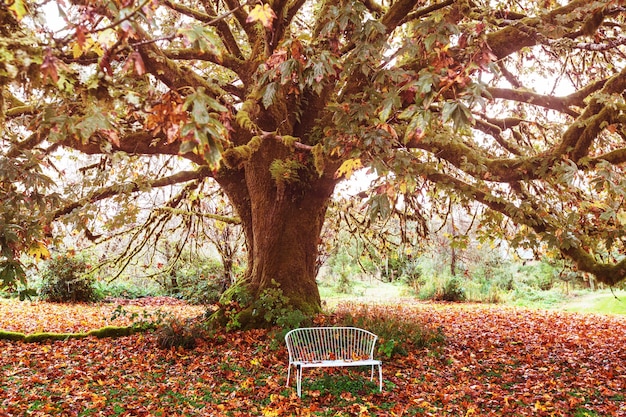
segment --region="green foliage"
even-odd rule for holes
[[[354,260],[354,256],[350,251],[350,247],[342,247],[327,261],[331,269],[331,275],[333,276],[336,287],[336,291],[343,294],[350,294],[353,289],[352,277],[359,272],[358,264]]]
[[[40,294],[43,299],[53,302],[88,302],[95,301],[97,297],[94,285],[94,279],[87,273],[90,266],[87,261],[81,258],[69,255],[60,255],[48,261],[42,275],[42,285],[40,290]]]
[[[275,159],[270,166],[270,172],[273,178],[278,184],[285,183],[289,184],[301,181],[300,175],[300,171],[306,167],[302,163],[294,159]]]
[[[299,327],[308,322],[309,318],[304,312],[293,307],[289,298],[285,295],[277,282],[272,281],[272,286],[264,289],[257,297],[253,299],[247,287],[241,283],[235,284],[224,293],[219,303],[220,309],[215,317],[230,330],[251,326],[256,327],[270,327],[275,325],[281,328],[276,339],[281,339],[288,330]]]
[[[222,282],[224,271],[221,263],[214,259],[200,259],[193,263],[185,264],[170,273],[174,274],[174,280],[165,277],[161,282],[167,293],[187,301],[194,304],[213,304],[218,302],[224,287],[224,283]]]
[[[510,303],[517,306],[540,308],[550,308],[561,304],[566,298],[565,294],[560,289],[542,290],[523,283],[517,283],[513,291],[508,296]]]
[[[439,346],[445,342],[445,337],[441,328],[433,329],[395,313],[385,312],[380,309],[371,309],[363,308],[354,312],[349,312],[339,319],[342,326],[352,326],[362,328],[371,331],[379,337],[378,344],[378,352],[388,358],[399,355],[406,355],[409,350],[416,348],[433,348]]]
[[[27,288],[26,273],[21,260],[21,255],[29,255],[37,259],[47,258],[49,254],[46,243],[46,237],[49,221],[48,216],[53,208],[60,202],[59,196],[55,193],[48,192],[49,188],[55,185],[52,179],[44,174],[37,155],[32,152],[24,152],[10,157],[0,156],[0,290],[5,289],[12,291],[18,290],[22,299],[29,294]],[[15,140],[9,132],[3,132],[9,141]],[[2,98],[0,98],[0,113],[2,109]]]
[[[461,279],[457,277],[444,276],[442,277],[433,277],[431,281],[420,290],[419,297],[422,299],[428,299],[436,301],[443,301],[456,302],[465,301],[466,297],[466,293]]]
[[[210,95],[206,94],[204,87],[200,87],[187,96],[183,108],[190,113],[191,121],[183,126],[181,130],[182,136],[191,138],[191,140],[182,142],[180,152],[183,153],[194,151],[202,155],[211,168],[217,168],[219,164],[224,147],[224,138],[228,137],[227,130],[220,120],[219,113],[228,111],[220,102]]]
[[[540,262],[536,263],[531,263],[523,265],[519,268],[519,278],[517,281],[529,286],[543,291],[547,291],[551,289],[556,281],[558,273],[554,267],[547,262]]]
[[[129,313],[122,305],[118,305],[112,314],[110,320],[113,321],[121,317],[127,317],[130,319],[132,328],[140,330],[148,330],[157,328],[167,320],[172,318],[171,314],[165,313],[161,310],[151,311],[144,310],[140,312],[136,312]]]
[[[258,298],[253,301],[253,315],[262,315],[264,321],[269,325],[278,325],[287,330],[299,327],[308,319],[302,311],[295,309],[291,306],[289,297],[285,296],[282,290],[277,282],[273,281],[271,286],[263,290]]]
[[[307,379],[307,389],[304,393],[314,391],[318,391],[338,397],[344,396],[348,393],[358,396],[362,396],[378,392],[378,382],[363,378],[363,371],[340,369],[333,372],[328,370],[318,377]],[[343,373],[337,376],[338,371]]]
[[[112,281],[108,281],[104,279],[98,279],[94,281],[94,291],[95,289],[97,299],[103,299],[108,297],[117,298],[135,299],[142,297],[163,295],[163,290],[159,284],[151,280],[149,281],[144,279],[140,280],[127,277],[127,278],[120,277]]]

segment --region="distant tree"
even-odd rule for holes
[[[120,228],[138,216],[139,195],[177,184],[179,192],[169,199],[151,201],[176,209],[209,179],[218,182],[241,220],[247,246],[247,271],[242,282],[254,299],[277,282],[292,306],[310,314],[321,308],[315,277],[319,238],[328,205],[337,184],[363,166],[384,179],[368,198],[371,219],[387,215],[402,195],[445,200],[452,194],[463,206],[479,202],[487,208],[480,224],[482,233],[502,236],[507,218],[521,227],[508,237],[515,246],[549,245],[608,285],[626,278],[624,182],[626,85],[624,6],[617,0],[530,1],[444,0],[363,0],[185,1],[13,1],[0,6],[0,71],[3,163],[26,157],[52,169],[61,149],[72,149],[104,160],[98,179],[62,193],[74,200],[53,211],[43,211],[46,220],[74,220],[78,230],[97,236],[112,229],[92,230],[109,212],[104,200],[112,199],[126,210],[116,223]],[[33,246],[31,236],[46,236],[39,227],[27,227],[12,251],[3,249],[3,262],[14,260],[17,252]],[[48,17],[58,8],[60,27]],[[28,187],[18,186],[9,192],[29,191]]]

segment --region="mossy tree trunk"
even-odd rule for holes
[[[277,140],[263,146],[245,165],[245,169],[230,172],[231,176],[217,178],[237,209],[245,232],[248,260],[245,276],[238,285],[243,285],[252,297],[252,303],[259,299],[264,290],[278,287],[284,296],[288,298],[288,307],[310,315],[320,311],[321,301],[316,280],[318,245],[327,207],[334,191],[337,180],[330,172],[321,176],[312,167],[310,152],[294,157],[303,159],[298,169],[283,171],[279,178],[271,167],[272,163],[294,159],[293,151]],[[263,323],[242,323],[243,326],[255,326]]]

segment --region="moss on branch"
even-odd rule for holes
[[[81,339],[89,337],[104,338],[114,338],[128,336],[143,331],[149,330],[149,327],[125,326],[106,326],[99,329],[94,329],[87,332],[69,333],[42,332],[27,334],[0,329],[0,340],[22,341],[28,343],[33,343],[51,341],[61,341],[73,339]]]

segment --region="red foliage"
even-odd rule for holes
[[[385,307],[386,312],[413,322],[442,327],[447,340],[442,348],[411,350],[407,355],[383,361],[385,390],[359,393],[345,392],[339,395],[312,387],[312,380],[305,380],[303,400],[297,398],[294,387],[285,388],[287,356],[283,345],[272,348],[272,337],[267,330],[220,333],[191,351],[157,349],[153,334],[140,334],[117,339],[84,339],[42,344],[0,341],[0,416],[45,415],[200,416],[303,416],[307,415],[358,416],[449,416],[564,416],[583,415],[626,416],[626,318],[617,316],[587,315],[493,306],[417,304],[409,306]],[[75,323],[92,322],[95,315],[89,306],[64,307],[42,304],[9,304],[1,302],[0,328],[28,331],[48,322],[57,331],[80,327]],[[25,313],[32,308],[42,317],[38,324],[28,323],[36,316]],[[198,312],[179,306],[181,315],[193,316]],[[346,370],[331,370],[336,377]],[[7,315],[7,305],[15,311]]]

